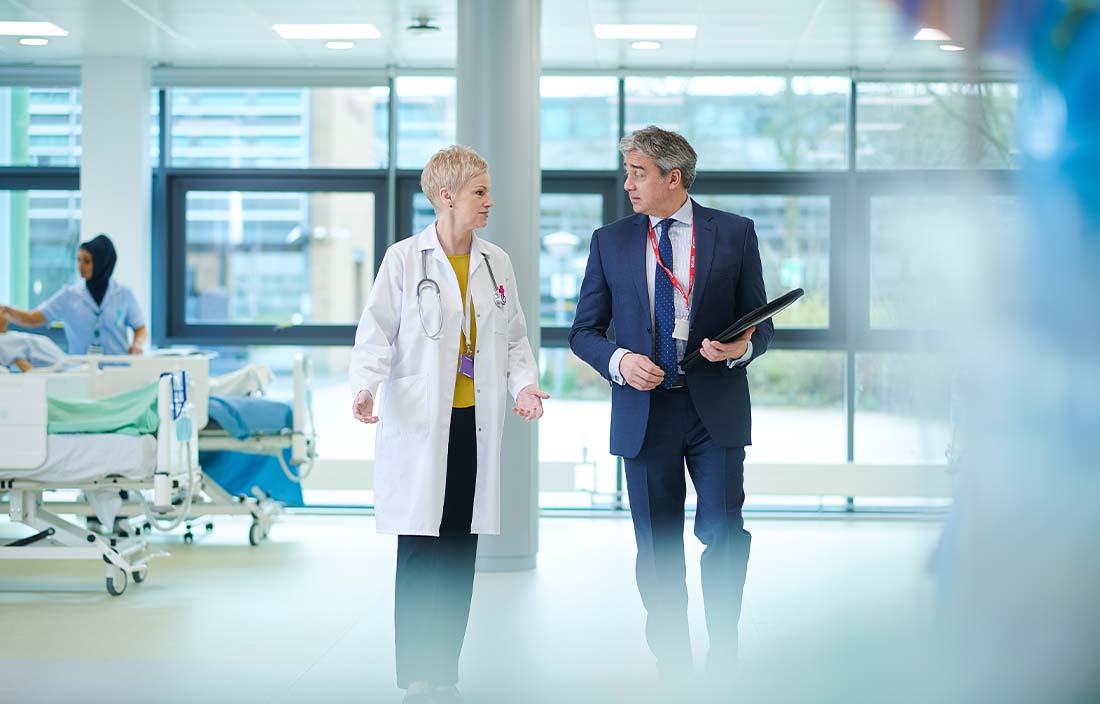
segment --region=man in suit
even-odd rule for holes
[[[688,194],[696,173],[696,153],[684,137],[651,125],[624,137],[618,146],[624,158],[625,188],[636,213],[595,231],[570,338],[572,351],[610,381],[612,390],[611,452],[623,458],[637,546],[636,581],[647,614],[646,637],[662,678],[677,682],[691,673],[692,659],[688,626],[684,552],[685,462],[698,496],[694,533],[706,545],[700,562],[709,645],[707,674],[719,678],[731,671],[737,659],[738,628],[750,543],[742,518],[745,445],[750,444],[750,404],[745,365],[765,352],[774,330],[770,320],[725,344],[710,339],[743,315],[767,302],[757,239],[752,220],[695,204]],[[686,371],[679,365],[685,354],[699,348],[704,360]],[[606,337],[613,322],[616,340]]]

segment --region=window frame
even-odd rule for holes
[[[157,338],[167,344],[240,344],[242,339],[257,345],[348,345],[354,336],[355,324],[304,324],[287,327],[250,323],[189,323],[186,319],[187,240],[186,223],[187,194],[191,191],[329,193],[372,193],[375,198],[374,245],[373,271],[377,271],[389,243],[387,221],[386,175],[384,170],[315,170],[237,169],[229,173],[215,169],[165,169],[167,230],[165,279],[173,295],[169,296],[164,324]]]
[[[829,324],[821,329],[786,328],[775,331],[772,349],[843,352],[845,356],[846,462],[855,462],[856,355],[868,352],[912,352],[933,331],[908,329],[874,329],[870,320],[870,202],[874,196],[910,190],[932,195],[954,192],[977,177],[996,195],[1013,195],[1017,175],[1015,169],[892,169],[860,170],[856,155],[859,84],[864,82],[949,81],[945,77],[865,78],[849,72],[849,99],[846,120],[847,168],[834,170],[778,171],[700,171],[691,192],[698,194],[825,197],[829,198]],[[375,192],[375,268],[389,245],[413,234],[413,200],[420,191],[420,171],[397,168],[399,135],[396,75],[389,76],[389,152],[387,169],[364,170],[322,169],[203,169],[168,167],[169,129],[165,90],[161,88],[160,141],[162,158],[154,174],[154,280],[167,281],[170,288],[154,287],[155,343],[166,344],[349,345],[355,325],[303,325],[277,331],[266,325],[185,324],[185,200],[189,190],[287,190],[299,192]],[[631,213],[618,168],[599,170],[541,170],[541,194],[596,194],[603,197],[603,220],[610,223]],[[568,348],[568,326],[540,326],[543,348]],[[618,136],[625,134],[625,72],[597,72],[615,77],[619,85]],[[56,178],[78,177],[78,168],[55,168]],[[27,171],[27,177],[44,175],[37,169],[0,169],[0,188],[5,172]],[[801,75],[843,75],[839,72],[797,72]],[[980,82],[1011,82],[1004,79],[983,77]],[[667,75],[663,72],[636,72],[629,75]],[[682,75],[705,75],[709,72],[678,73]],[[597,75],[590,70],[576,75]]]

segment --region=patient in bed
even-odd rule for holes
[[[52,340],[43,335],[8,330],[8,318],[0,313],[0,367],[27,372],[34,368],[52,366],[63,359],[64,353]]]

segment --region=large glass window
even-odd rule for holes
[[[879,195],[870,197],[870,323],[874,328],[927,330],[942,327],[945,315],[957,307],[960,285],[969,283],[958,272],[959,262],[986,255],[972,253],[972,249],[983,239],[979,235],[984,232],[998,232],[1003,243],[1015,241],[1011,235],[1019,227],[1020,217],[1017,197],[1010,195],[959,198],[953,195]]]
[[[698,168],[705,171],[758,170],[784,171],[842,169],[847,166],[846,140],[849,81],[840,77],[722,76],[660,78],[634,77],[626,78],[626,133],[651,124],[680,132],[691,142],[698,155]]]
[[[578,170],[587,169],[617,169],[619,164],[618,147],[618,81],[611,77],[583,77],[543,76],[540,83],[541,97],[541,144],[540,161],[543,169]]]
[[[388,158],[388,87],[350,88],[177,88],[170,91],[171,115],[171,161],[173,166],[231,168],[384,168]]]
[[[566,348],[543,348],[540,353],[541,388],[553,397],[547,413],[539,422],[540,506],[557,508],[587,508],[605,506],[613,502],[618,479],[616,458],[609,453],[610,429],[610,389],[608,382]]]
[[[435,217],[435,211],[427,197],[423,192],[416,192],[413,198],[413,225],[410,233],[401,233],[402,237],[420,232],[434,221]]]
[[[949,437],[951,375],[960,373],[946,356],[926,353],[856,353],[855,459],[856,463],[887,464],[944,464]]]
[[[1011,168],[1016,165],[1015,128],[1018,94],[1017,85],[1009,83],[907,83],[861,82],[857,84],[857,164],[860,169],[936,169]]]
[[[81,151],[81,111],[80,92],[78,88],[0,87],[0,166],[75,166],[79,164]]]
[[[830,200],[828,196],[722,195],[700,194],[694,196],[701,204],[753,218],[758,238],[766,290],[770,300],[794,288],[803,287],[806,295],[774,319],[776,327],[807,328],[824,328],[829,326],[830,256]]]
[[[0,300],[20,308],[32,309],[43,302],[58,290],[76,280],[76,254],[80,239],[80,193],[74,190],[13,190],[0,192]]]
[[[752,425],[753,445],[747,448],[746,461],[757,463],[844,463],[847,455],[845,399],[845,353],[772,349],[748,367],[752,404]]]
[[[188,191],[186,203],[186,318],[189,323],[260,323],[289,326],[305,323],[355,324],[358,320],[373,278],[375,223],[375,197],[373,193],[336,193],[212,191]]]
[[[947,435],[948,362],[906,348],[907,332],[926,331],[940,319],[955,293],[934,283],[961,277],[945,268],[966,260],[977,228],[1014,228],[1019,207],[1007,180],[993,173],[978,196],[958,197],[959,175],[910,173],[919,169],[1013,168],[1017,88],[1007,83],[853,81],[845,76],[582,76],[541,78],[539,279],[538,311],[526,315],[543,327],[542,386],[554,397],[540,426],[540,505],[547,508],[623,508],[621,463],[608,452],[610,397],[609,383],[565,347],[594,229],[631,211],[622,193],[618,135],[654,123],[683,133],[698,151],[700,178],[692,192],[700,203],[754,219],[769,298],[801,286],[805,298],[779,316],[771,349],[748,368],[754,415],[749,464],[942,464]],[[386,89],[177,89],[170,91],[168,117],[169,277],[177,288],[166,326],[175,342],[236,339],[296,347],[256,347],[222,353],[226,362],[266,361],[287,375],[294,352],[307,348],[315,360],[314,392],[323,471],[306,484],[307,504],[372,504],[370,467],[375,431],[354,422],[347,412],[346,364],[349,345],[334,347],[352,335],[385,243],[419,232],[435,214],[419,187],[419,172],[435,151],[456,142],[456,82],[454,76],[398,76],[392,98]],[[25,274],[0,273],[0,294],[18,288],[29,300],[36,280],[49,290],[48,276],[30,274],[32,255],[11,246],[13,227],[1,244]],[[386,230],[388,195],[383,174],[354,175],[306,169],[395,168],[395,227]],[[35,183],[7,182],[14,224],[21,208],[33,208]],[[846,505],[843,498],[768,497],[787,506]],[[57,256],[56,278],[72,279],[71,253]],[[79,199],[71,203],[72,247],[76,247]],[[70,122],[79,156],[79,99]],[[302,169],[298,174],[264,173],[272,169]]]
[[[397,102],[397,168],[421,170],[435,152],[454,143],[456,130],[456,83],[454,77],[405,76],[396,79]]]
[[[576,303],[588,258],[591,236],[594,230],[603,224],[603,196],[599,194],[545,194],[541,196],[540,230],[541,234],[540,271],[540,322],[545,326],[568,327],[572,325]]]

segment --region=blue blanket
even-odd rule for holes
[[[200,452],[200,461],[205,475],[215,481],[230,494],[253,496],[252,489],[255,485],[274,499],[288,506],[303,506],[301,485],[291,481],[286,477],[277,458],[266,455],[227,451],[223,452]],[[292,428],[292,408],[287,403],[254,397],[225,397],[211,396],[209,402],[209,416],[233,437],[242,440],[256,434],[278,434],[285,429]],[[289,467],[290,449],[281,451]],[[297,469],[291,465],[292,473]]]
[[[285,476],[277,458],[269,455],[263,455],[226,451],[224,452],[200,452],[200,462],[204,475],[214,481],[233,496],[243,495],[253,497],[252,487],[258,487],[273,499],[287,506],[303,506],[301,485],[291,481]],[[289,464],[291,450],[287,449],[281,453],[293,473],[298,469]]]
[[[208,416],[233,437],[240,440],[259,434],[276,434],[292,428],[293,420],[293,412],[291,406],[284,402],[256,397],[231,397],[210,396]]]

